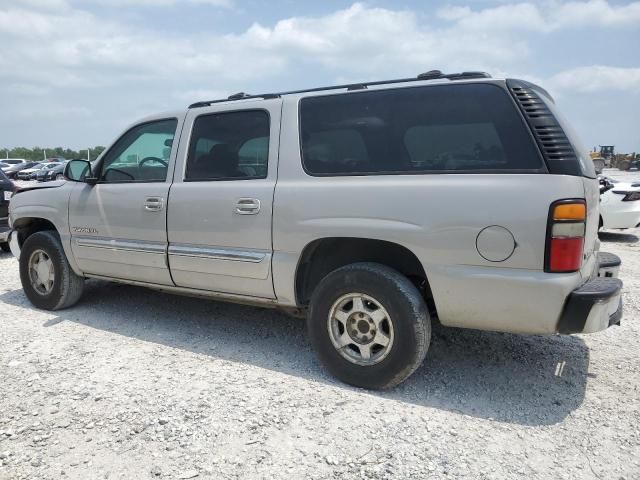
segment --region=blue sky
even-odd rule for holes
[[[447,71],[484,70],[495,75],[531,79],[548,89],[579,132],[586,146],[614,143],[619,151],[640,151],[640,2],[572,1],[513,2],[484,0],[435,2],[374,0],[365,2],[272,0],[268,2],[232,0],[0,0],[0,106],[0,147],[47,145],[80,148],[88,145],[107,144],[130,122],[149,113],[183,107],[194,101],[224,96],[240,91],[256,93],[356,81],[412,76],[431,69]]]

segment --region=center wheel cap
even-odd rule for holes
[[[360,332],[361,333],[365,334],[369,332],[369,324],[367,321],[363,320],[359,320],[357,323],[357,327]]]

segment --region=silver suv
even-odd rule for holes
[[[434,321],[446,326],[531,334],[596,332],[619,322],[622,313],[618,257],[598,253],[598,186],[592,162],[544,89],[521,80],[498,80],[478,71],[446,75],[434,70],[418,77],[263,95],[238,94],[227,99],[195,103],[183,111],[150,116],[128,128],[95,162],[71,161],[66,168],[67,181],[22,190],[10,201],[11,249],[20,260],[20,272],[25,294],[36,307],[53,310],[68,307],[79,301],[86,278],[99,278],[165,290],[282,309],[307,318],[309,338],[324,366],[341,381],[368,388],[389,388],[403,381],[424,361]]]

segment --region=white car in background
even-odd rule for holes
[[[0,162],[2,165],[1,169],[2,168],[3,170],[9,168],[18,164],[27,163],[27,160],[23,159],[1,159]]]
[[[601,192],[600,213],[601,216],[600,223],[601,228],[610,229],[623,229],[640,227],[640,180],[629,182],[621,182],[605,177],[600,177]]]

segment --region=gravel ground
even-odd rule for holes
[[[25,300],[14,258],[0,253],[0,479],[91,478],[284,478],[305,479],[346,478],[567,478],[630,479],[640,478],[640,325],[640,302],[636,293],[640,285],[640,230],[602,233],[602,249],[622,256],[625,310],[622,326],[592,335],[537,337],[437,328],[425,363],[406,383],[389,392],[364,391],[337,383],[319,367],[306,339],[303,322],[272,311],[170,295],[133,287],[90,280],[80,304],[68,310],[53,313],[36,310]]]

